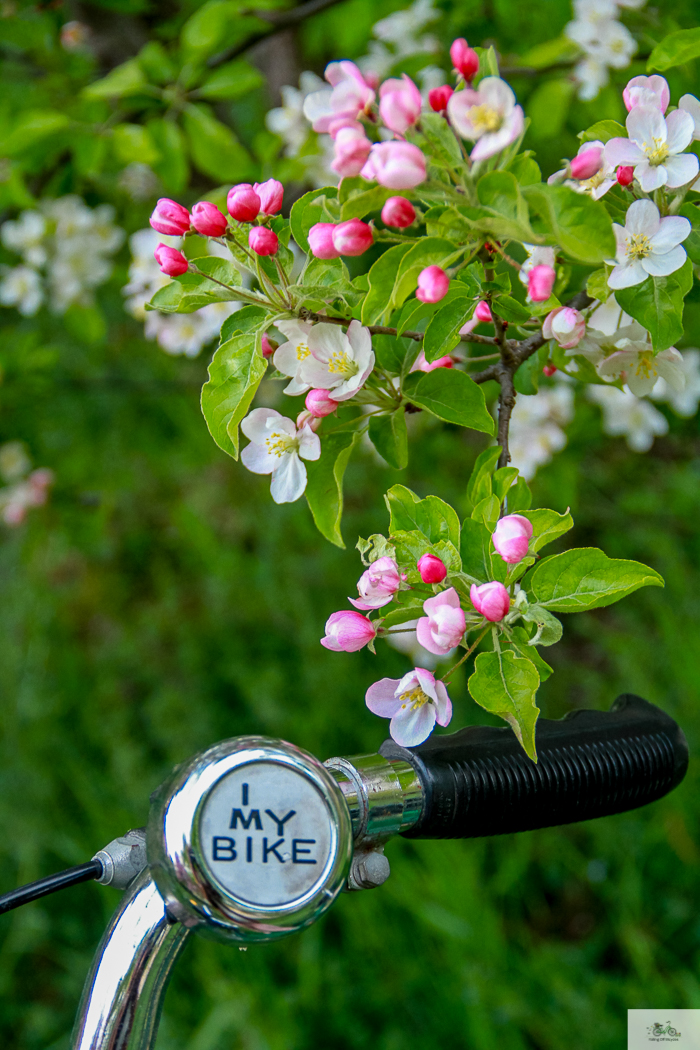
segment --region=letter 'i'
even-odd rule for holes
[[[242,786],[242,799],[241,804],[246,807],[249,803],[249,786],[246,782]]]
[[[248,836],[246,844],[246,860],[249,864],[253,859],[253,842],[252,837]]]

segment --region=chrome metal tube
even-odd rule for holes
[[[173,965],[189,932],[181,923],[173,922],[166,913],[165,903],[146,869],[128,889],[97,950],[83,993],[73,1035],[72,1050],[150,1050],[154,1047],[164,992]]]

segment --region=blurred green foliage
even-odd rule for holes
[[[464,507],[466,478],[487,438],[444,425],[425,426],[408,472],[389,471],[365,455],[348,468],[345,553],[320,540],[304,504],[276,507],[266,483],[230,461],[211,441],[197,404],[207,362],[169,358],[142,337],[120,302],[127,256],[123,253],[112,283],[100,289],[96,311],[24,319],[3,310],[0,440],[23,439],[37,464],[54,468],[58,479],[50,504],[0,541],[0,885],[6,889],[83,860],[114,836],[146,820],[148,794],[177,762],[220,738],[254,731],[284,737],[324,757],[377,749],[385,729],[363,706],[364,691],[378,676],[403,674],[406,659],[390,649],[349,655],[326,652],[318,643],[326,619],[352,591],[361,567],[352,544],[387,524],[379,493],[396,481]],[[327,918],[301,936],[244,952],[192,938],[174,974],[158,1044],[160,1050],[342,1050],[453,1047],[466,1050],[612,1050],[623,1044],[628,1007],[700,1007],[698,784],[694,763],[682,787],[650,809],[573,827],[478,842],[393,843],[391,880],[377,892],[343,896]],[[250,175],[283,171],[261,119],[270,102],[262,84],[240,97],[207,94],[203,72],[176,121],[164,115],[162,95],[126,94],[117,106],[83,89],[120,62],[136,61],[135,76],[167,81],[177,38],[204,6],[107,0],[80,5],[80,17],[113,47],[110,60],[60,50],[57,33],[67,14],[61,6],[4,5],[1,21],[3,110],[0,203],[5,218],[40,197],[79,192],[91,203],[111,201],[128,231],[144,226],[152,201],[133,202],[119,183],[119,170],[135,158],[152,163],[166,190],[188,202],[243,174],[202,160],[216,134],[248,157]],[[695,755],[700,735],[700,535],[700,438],[697,421],[671,419],[671,432],[643,457],[600,435],[598,409],[583,405],[569,431],[569,447],[534,481],[535,502],[574,512],[573,543],[601,545],[611,556],[641,559],[665,575],[667,589],[640,592],[619,606],[569,618],[566,640],[547,652],[558,673],[540,692],[544,716],[559,717],[575,706],[608,707],[619,692],[636,691],[679,719]],[[64,1050],[90,958],[117,898],[113,891],[87,884],[0,919],[0,1037],[6,1050]],[[599,119],[623,116],[618,83],[590,104],[570,98],[561,71],[511,80],[531,115],[545,174],[577,149],[576,132]],[[509,0],[444,4],[443,43],[458,34],[520,54],[555,37],[571,14],[564,0],[525,5]],[[301,69],[365,51],[370,26],[396,4],[350,0],[306,23],[296,34]],[[692,25],[698,4],[684,0],[668,11],[644,9],[659,33]],[[467,697],[464,675],[456,680],[454,728],[488,718]],[[674,96],[694,88],[694,66],[669,73]],[[699,304],[688,301],[686,346],[700,340]],[[641,58],[619,78],[645,71]]]

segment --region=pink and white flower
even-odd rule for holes
[[[477,141],[470,155],[474,161],[487,159],[500,152],[520,137],[524,129],[524,115],[521,107],[517,105],[514,93],[507,83],[498,77],[486,77],[480,83],[478,89],[467,88],[452,95],[448,103],[447,110],[450,122],[462,138]]]
[[[262,214],[267,215],[277,214],[282,209],[284,189],[283,184],[277,180],[272,178],[261,184],[255,183],[253,188],[260,200],[260,210]]]
[[[387,80],[381,85],[379,110],[381,118],[386,127],[397,134],[402,135],[419,119],[422,106],[422,97],[418,88],[408,76],[404,74],[401,79],[393,78]]]
[[[402,229],[411,225],[416,220],[416,210],[412,203],[402,196],[396,196],[388,199],[383,206],[381,213],[381,219],[387,225]]]
[[[441,681],[437,681],[431,672],[422,668],[415,668],[399,680],[385,678],[373,684],[366,693],[366,704],[369,710],[381,717],[390,718],[390,735],[399,746],[412,747],[422,743],[431,733],[436,723],[446,727],[452,718],[452,705],[445,686]]]
[[[561,348],[568,349],[576,346],[584,336],[586,328],[586,322],[582,313],[574,308],[560,306],[550,312],[543,323],[542,330],[545,339],[554,339]]]
[[[425,357],[424,351],[421,350],[410,370],[412,372],[419,371],[426,372],[430,372],[438,368],[453,368],[455,364],[455,359],[450,355],[443,356],[429,363]]]
[[[290,377],[292,381],[284,388],[284,393],[294,396],[308,391],[311,384],[302,379],[301,367],[303,363],[310,355],[308,341],[313,325],[309,323],[294,319],[277,321],[276,326],[288,340],[279,346],[275,352],[273,360],[275,367],[282,373]]]
[[[364,384],[374,367],[375,357],[372,347],[370,331],[357,320],[352,320],[345,334],[340,326],[327,323],[320,323],[313,326],[308,337],[309,356],[302,361],[300,372],[301,380],[309,386],[329,390],[334,401],[344,401],[352,397]]]
[[[531,522],[522,515],[512,514],[499,519],[492,537],[494,548],[506,563],[515,564],[522,560],[528,552],[529,542],[533,534],[533,527]]]
[[[380,608],[392,601],[394,595],[400,589],[401,578],[396,561],[392,557],[384,556],[374,561],[359,579],[357,586],[360,599],[348,599],[357,609],[367,611]]]
[[[325,626],[326,635],[321,640],[321,644],[326,648],[332,651],[343,652],[354,652],[361,649],[376,637],[376,628],[368,618],[355,611],[346,610],[332,613]]]
[[[690,115],[694,123],[694,129],[693,136],[694,140],[700,139],[700,101],[690,94],[684,94],[679,101],[679,109],[684,111]]]
[[[241,460],[250,472],[261,474],[271,474],[271,494],[274,501],[279,504],[295,501],[301,497],[306,487],[307,471],[302,459],[313,461],[319,459],[321,451],[320,439],[308,425],[297,428],[294,421],[269,408],[259,408],[252,411],[241,423],[241,430],[250,441],[241,454]]]
[[[423,608],[426,616],[418,620],[416,627],[418,641],[428,651],[437,655],[444,655],[459,644],[466,630],[465,614],[461,607],[459,597],[455,589],[452,587],[423,602]]]
[[[604,144],[597,140],[582,144],[575,158],[571,161],[570,172],[571,178],[566,178],[568,169],[563,169],[557,172],[548,179],[548,184],[555,184],[564,179],[566,185],[581,193],[585,193],[596,200],[601,198],[615,183],[615,169],[606,158]]]
[[[442,300],[447,294],[450,282],[447,274],[442,268],[436,265],[432,265],[423,269],[418,276],[417,283],[416,298],[425,303],[435,303]]]
[[[325,79],[332,87],[307,95],[303,107],[304,114],[316,132],[330,132],[334,123],[339,127],[344,122],[353,121],[373,103],[375,96],[375,92],[366,81],[358,67],[352,61],[344,61],[330,63],[325,70]]]
[[[397,190],[413,188],[426,180],[426,159],[419,147],[407,142],[392,141],[373,144],[369,157],[360,174],[369,181],[376,181],[384,187]]]
[[[640,105],[634,107],[628,115],[626,123],[629,139],[618,137],[609,140],[605,147],[605,158],[612,167],[633,165],[635,177],[644,191],[650,193],[666,184],[670,188],[676,188],[686,184],[697,176],[699,168],[698,159],[694,154],[682,154],[694,137],[694,122],[692,116],[682,109],[674,110],[666,119],[658,108]]]
[[[635,396],[642,397],[651,393],[659,377],[663,378],[674,391],[679,392],[685,387],[685,376],[682,356],[676,348],[671,347],[655,356],[648,338],[648,334],[638,322],[634,321],[629,325],[617,331],[615,341],[615,351],[597,364],[597,372],[606,379],[621,378]]]
[[[359,175],[367,160],[372,146],[361,125],[343,127],[337,132],[334,142],[335,157],[330,166],[341,178]]]
[[[183,235],[190,230],[191,218],[189,211],[177,202],[167,198],[160,198],[149,220],[151,227],[161,234],[174,236]]]
[[[545,266],[554,267],[556,257],[554,248],[534,245],[523,242],[523,246],[528,253],[528,257],[523,264],[519,272],[519,280],[527,287],[529,284],[529,275],[531,270],[537,266]]]
[[[475,610],[491,622],[499,622],[508,613],[510,606],[510,598],[506,589],[502,583],[495,581],[478,586],[473,584],[470,589],[470,598]]]
[[[666,276],[682,267],[686,258],[686,251],[679,245],[690,235],[691,223],[681,216],[668,216],[661,218],[658,208],[652,201],[644,199],[633,202],[627,212],[625,228],[613,222],[617,245],[617,264],[608,278],[609,288],[616,289],[630,287],[641,283],[649,276]]]
[[[647,76],[639,75],[630,80],[623,91],[623,100],[628,112],[637,106],[645,106],[658,109],[663,115],[666,111],[670,101],[670,91],[669,86],[665,78],[659,75]]]
[[[305,400],[305,406],[311,416],[318,420],[334,413],[339,406],[339,403],[330,397],[329,391],[318,388],[309,391]]]
[[[528,275],[528,298],[533,302],[546,302],[552,293],[556,278],[556,272],[552,266],[540,264],[531,268]]]

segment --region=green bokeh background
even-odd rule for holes
[[[362,453],[346,477],[345,553],[320,539],[304,503],[275,507],[266,482],[225,457],[211,441],[197,406],[208,354],[195,361],[167,358],[123,311],[120,293],[129,257],[124,249],[113,280],[97,295],[105,331],[74,314],[26,319],[2,310],[0,440],[24,440],[37,465],[53,467],[58,479],[49,505],[0,540],[0,888],[9,888],[86,859],[113,837],[146,821],[148,796],[176,763],[221,738],[252,732],[287,738],[322,757],[375,750],[387,728],[364,708],[364,691],[377,677],[404,674],[408,662],[397,652],[330,654],[318,642],[327,615],[345,605],[361,569],[354,539],[385,527],[382,490],[399,479],[422,495],[432,491],[459,506],[482,436],[418,419],[409,470],[399,475]],[[393,842],[388,848],[393,876],[379,891],[342,895],[332,912],[301,937],[244,951],[191,938],[168,992],[157,1050],[405,1050],[447,1046],[467,1050],[613,1050],[624,1045],[627,1008],[700,1008],[699,832],[697,767],[693,760],[685,782],[673,795],[645,810],[582,825],[473,842]],[[574,544],[599,544],[609,555],[642,559],[666,576],[667,588],[640,591],[616,607],[567,618],[564,640],[548,652],[556,672],[539,692],[544,715],[555,718],[576,707],[607,708],[620,692],[637,692],[679,719],[695,756],[700,734],[700,439],[697,420],[679,421],[670,411],[671,432],[642,457],[601,434],[598,410],[584,403],[569,430],[569,446],[534,481],[535,502],[575,514]],[[7,1050],[64,1050],[91,955],[119,896],[114,891],[87,884],[0,918],[0,1039]],[[0,76],[14,116],[59,90],[69,99],[97,72],[89,60],[60,53],[54,31],[68,16],[168,40],[195,6],[114,0],[73,9],[18,7],[0,25],[43,19],[46,46],[4,40]],[[439,36],[498,41],[503,53],[522,51],[555,35],[571,15],[564,2],[445,4]],[[301,68],[321,69],[328,58],[364,53],[371,23],[396,5],[352,0],[316,18],[296,35]],[[91,204],[110,199],[128,231],[144,226],[151,203],[134,204],[114,189],[111,170],[92,182],[51,149],[21,157],[25,194],[81,192]],[[545,174],[576,149],[575,132],[601,116],[620,116],[622,75],[594,104],[570,103],[557,126],[541,121],[530,144],[542,152]],[[269,100],[262,89],[222,114],[250,147]],[[453,729],[488,718],[469,700],[463,675],[455,680]],[[690,1],[650,15],[648,26],[692,26],[700,6]],[[685,347],[700,341],[700,313],[691,299]],[[1,217],[12,217],[24,202],[12,182]],[[693,90],[694,68],[671,76],[674,91]],[[513,81],[525,99],[551,78]],[[194,175],[186,203],[213,186]]]

